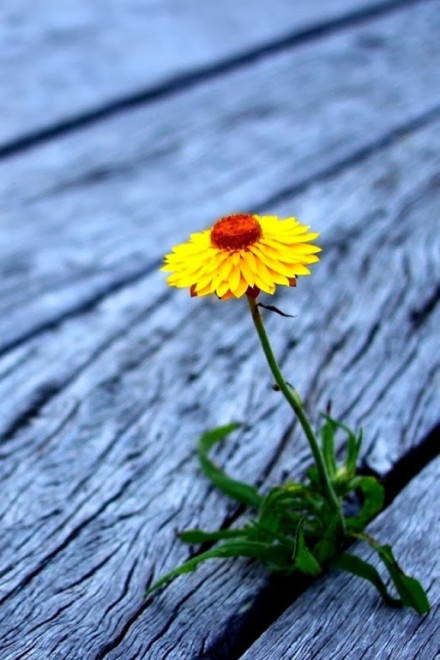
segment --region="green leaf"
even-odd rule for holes
[[[383,581],[375,567],[359,557],[348,553],[345,553],[332,560],[331,565],[335,567],[353,574],[370,582],[377,590],[385,602],[392,607],[399,607],[402,605],[402,601],[394,598],[390,595]]]
[[[320,540],[316,544],[314,550],[314,555],[320,564],[325,564],[335,556],[337,555],[340,549],[340,519],[332,515],[327,518],[326,525]]]
[[[347,472],[354,475],[356,471],[357,463],[358,458],[362,443],[363,433],[361,429],[357,437],[348,427],[342,426],[348,435],[347,460],[346,458],[345,464]]]
[[[207,476],[216,487],[232,498],[242,503],[255,508],[259,508],[262,499],[256,488],[250,485],[240,481],[232,479],[222,470],[209,459],[208,454],[214,445],[222,440],[239,426],[238,424],[230,424],[230,425],[219,427],[207,432],[200,437],[198,443],[198,455],[203,470]]]
[[[289,570],[288,555],[283,548],[262,543],[247,541],[241,541],[233,540],[231,541],[225,541],[221,546],[200,554],[168,573],[160,579],[148,589],[147,594],[149,594],[181,575],[192,572],[202,563],[211,559],[221,559],[231,557],[244,556],[260,560],[267,564],[275,570]]]
[[[331,421],[328,418],[326,422],[321,428],[321,436],[323,455],[324,460],[331,478],[332,480],[336,473],[337,468],[335,458],[334,440],[335,430],[335,424]]]
[[[298,525],[296,539],[296,545],[294,557],[294,567],[304,574],[316,577],[322,573],[322,569],[321,567],[309,549],[306,544],[303,527],[303,521]]]
[[[235,538],[246,537],[249,533],[249,528],[245,529],[220,530],[212,532],[208,532],[198,529],[186,530],[178,533],[179,538],[184,542],[190,544],[201,544],[206,542],[215,541],[231,538]]]
[[[302,518],[304,509],[313,513],[317,513],[321,510],[323,501],[321,493],[316,493],[313,489],[297,484],[289,484],[284,486],[272,488],[262,501],[260,509],[260,519],[267,517],[271,517],[275,511],[283,511],[284,512],[295,510]]]
[[[324,417],[333,429],[333,433],[338,428],[344,431],[347,436],[347,457],[344,463],[342,470],[340,468],[339,472],[345,477],[351,477],[355,475],[357,461],[362,442],[362,431],[359,432],[358,436],[346,425],[338,420],[325,414]]]
[[[384,488],[376,478],[369,476],[356,476],[347,483],[347,492],[354,490],[360,490],[363,495],[363,502],[362,507],[357,516],[347,517],[346,522],[348,529],[358,531],[363,530],[367,523],[371,521],[378,512],[382,510],[384,499]]]
[[[319,474],[317,469],[313,464],[307,471],[307,476],[314,487],[319,488],[320,486],[320,481]]]
[[[284,486],[272,488],[264,498],[260,507],[258,523],[266,529],[289,538],[293,540],[299,521],[304,520],[304,530],[315,537],[319,536],[324,524],[323,500],[321,494],[315,492],[309,487],[305,487],[296,483],[290,483]]]
[[[252,526],[252,530],[249,535],[249,539],[262,541],[266,543],[270,543],[274,540],[285,546],[287,550],[291,553],[295,552],[296,543],[294,539],[288,537],[275,529],[267,527],[259,521],[255,521]]]
[[[425,591],[419,581],[405,574],[398,564],[394,556],[390,545],[383,545],[375,544],[374,546],[381,560],[386,566],[400,596],[404,605],[411,607],[421,614],[429,613],[430,609],[430,605]]]

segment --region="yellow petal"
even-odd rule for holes
[[[231,289],[235,297],[238,298],[244,295],[244,294],[248,288],[248,285],[246,281],[242,276],[238,284],[233,290],[232,286]]]
[[[240,267],[242,275],[246,281],[248,285],[249,286],[253,287],[255,283],[255,276],[248,264],[248,260],[243,257],[240,264]]]
[[[219,297],[223,297],[229,289],[229,284],[227,281],[223,281],[216,289],[216,292]]]
[[[239,266],[235,266],[231,272],[231,273],[229,277],[229,286],[231,291],[234,292],[240,281],[241,274]]]

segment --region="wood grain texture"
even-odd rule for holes
[[[221,3],[210,0],[201,3],[196,0],[168,0],[143,2],[136,0],[118,2],[71,0],[55,3],[50,0],[14,0],[2,4],[2,48],[0,57],[1,115],[0,144],[12,146],[30,134],[54,130],[54,125],[72,122],[85,115],[110,110],[110,105],[134,102],[139,95],[172,89],[181,80],[221,66],[232,65],[266,48],[282,47],[284,42],[329,26],[337,27],[350,17],[354,20],[406,3],[395,0],[334,0],[330,3],[321,0],[293,5],[286,0],[275,0],[269,8],[263,0],[225,0]]]
[[[440,459],[436,459],[404,489],[389,508],[370,526],[369,532],[378,539],[389,540],[394,546],[401,565],[421,579],[428,591],[432,607],[430,614],[422,617],[410,611],[393,610],[379,603],[364,582],[333,571],[303,594],[263,636],[242,656],[242,660],[324,660],[361,660],[387,659],[412,660],[419,658],[426,660],[436,660],[440,653],[440,602],[439,509],[434,504],[440,496]],[[363,546],[355,545],[351,551],[374,563],[381,570],[373,554]],[[423,530],[419,523],[423,519]]]
[[[216,300],[189,300],[183,292],[164,293],[162,276],[153,274],[111,296],[77,318],[70,319],[7,355],[1,367],[4,413],[37,392],[47,393],[46,406],[36,407],[2,443],[1,630],[5,658],[147,658],[230,657],[252,604],[265,582],[265,572],[248,562],[214,563],[177,582],[149,604],[142,599],[146,584],[186,557],[188,552],[174,537],[174,529],[197,525],[209,528],[232,523],[238,512],[220,495],[212,491],[200,473],[193,450],[196,435],[205,428],[237,418],[248,423],[217,457],[233,473],[266,486],[287,469],[299,476],[310,462],[306,448],[296,429],[290,438],[291,417],[270,384],[268,374],[240,302],[225,306]],[[365,427],[368,459],[376,469],[385,469],[438,422],[438,327],[440,307],[435,305],[416,325],[412,321],[414,312],[423,308],[435,287],[438,264],[432,239],[436,225],[439,124],[419,131],[289,201],[323,230],[324,257],[311,278],[301,280],[298,291],[277,295],[276,304],[298,315],[293,321],[269,317],[268,327],[289,379],[294,380],[310,405],[322,410],[330,393],[336,414]]]
[[[0,193],[4,206],[0,228],[0,438],[0,526],[0,632],[2,660],[59,658],[77,660],[232,658],[267,579],[263,570],[246,561],[207,564],[194,575],[182,578],[151,602],[144,601],[145,586],[188,556],[188,549],[175,539],[174,529],[198,525],[208,528],[232,525],[242,513],[211,489],[197,468],[194,439],[206,428],[236,419],[245,424],[217,454],[217,460],[231,472],[265,488],[285,474],[304,475],[310,456],[279,395],[271,390],[271,382],[242,301],[190,300],[185,292],[167,290],[157,267],[165,250],[228,209],[250,208],[297,216],[322,232],[323,259],[310,278],[302,278],[296,291],[280,291],[274,303],[297,316],[290,320],[269,316],[268,328],[289,379],[295,382],[316,418],[331,396],[335,414],[365,428],[364,460],[382,476],[439,422],[439,259],[434,237],[438,229],[440,123],[438,119],[438,2],[426,2],[343,33],[266,58],[212,81],[3,162],[0,168]],[[425,515],[416,521],[420,539],[432,523]]]
[[[3,163],[0,168],[0,196],[3,207],[0,241],[2,315],[0,319],[1,352],[97,302],[108,293],[130,284],[155,269],[164,251],[228,209],[270,209],[287,194],[346,165],[413,128],[436,117],[440,83],[435,63],[440,58],[438,1],[425,3],[345,33],[272,57],[176,97],[158,102]]]

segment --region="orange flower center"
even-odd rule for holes
[[[211,231],[211,242],[213,246],[223,250],[228,250],[230,251],[243,249],[253,244],[258,241],[262,234],[261,226],[254,216],[247,214],[232,214],[221,218],[215,223]]]

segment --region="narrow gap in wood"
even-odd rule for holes
[[[288,577],[275,575],[269,575],[265,586],[259,594],[252,606],[235,625],[236,632],[218,640],[215,646],[211,647],[203,657],[207,660],[238,660],[267,629],[274,623],[293,602],[313,584],[313,579],[303,576]],[[421,442],[418,446],[406,453],[381,480],[385,488],[385,503],[384,510],[407,485],[415,477],[433,460],[437,457],[439,452],[440,426],[439,422]],[[364,474],[372,474],[372,471],[362,470]]]
[[[116,280],[106,283],[99,291],[93,291],[89,297],[84,299],[80,299],[70,307],[63,311],[60,315],[50,319],[46,319],[37,324],[29,330],[19,333],[11,340],[0,344],[0,357],[24,343],[34,338],[40,334],[54,329],[64,322],[78,315],[90,311],[100,303],[104,299],[109,296],[118,292],[124,288],[138,282],[144,278],[147,277],[160,268],[162,260],[158,259],[153,262],[135,271]]]
[[[318,183],[337,175],[368,158],[378,151],[385,149],[404,137],[427,126],[440,118],[440,105],[436,105],[423,113],[379,136],[374,140],[362,146],[346,157],[315,173],[311,176],[306,177],[283,189],[256,205],[259,212],[271,210],[276,206],[284,203],[292,197],[302,193],[312,184]],[[416,324],[423,320],[424,310],[415,313],[412,322]],[[435,305],[436,297],[431,304]]]
[[[269,198],[255,204],[255,212],[262,213],[305,191],[309,186],[332,177],[367,158],[377,151],[387,148],[403,137],[423,128],[434,122],[440,118],[440,104],[417,117],[402,125],[396,127],[373,142],[362,147],[346,158],[336,162],[326,169],[316,172],[291,186],[283,189]],[[17,335],[11,340],[0,344],[0,357],[42,333],[56,328],[65,321],[92,309],[107,297],[143,279],[160,267],[161,259],[157,259],[152,263],[139,269],[135,272],[108,283],[85,300],[80,300],[73,306],[54,318],[43,320],[30,330]],[[438,300],[436,290],[435,294],[422,309],[414,311],[410,321],[416,326],[423,322],[424,318],[432,312]]]
[[[14,437],[21,429],[25,427],[31,422],[33,418],[38,416],[46,405],[57,395],[72,383],[84,369],[84,364],[78,369],[73,371],[68,378],[62,382],[55,384],[48,384],[37,389],[34,397],[31,401],[28,407],[23,413],[16,417],[12,423],[0,434],[0,444],[2,445]],[[153,307],[159,306],[166,303],[172,296],[172,292],[166,291],[162,296],[155,301]],[[140,316],[143,318],[149,313],[149,309],[143,309]],[[93,361],[95,356],[91,356]],[[105,349],[109,347],[106,344]],[[90,365],[89,361],[86,366]]]
[[[397,10],[401,10],[407,7],[429,1],[430,0],[388,0],[350,13],[344,16],[327,21],[299,31],[295,31],[276,40],[241,53],[209,66],[170,78],[163,83],[125,96],[79,115],[71,117],[0,145],[0,160],[22,152],[59,137],[83,128],[126,111],[170,96],[183,90],[188,89],[262,59],[296,47],[335,32],[351,28]]]
[[[408,484],[411,480],[415,477],[432,461],[439,455],[440,447],[440,422],[430,432],[418,446],[412,448],[395,463],[392,468],[381,480],[385,489],[385,507],[389,506],[395,498]]]

